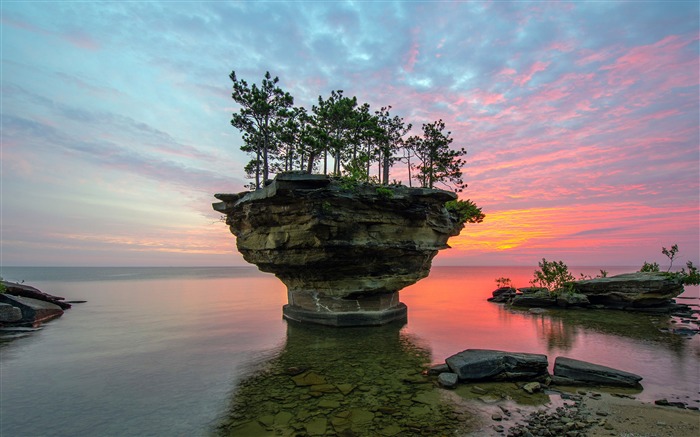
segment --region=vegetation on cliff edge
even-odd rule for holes
[[[357,97],[347,97],[342,90],[333,90],[328,97],[319,96],[316,104],[309,109],[294,105],[294,98],[278,85],[279,79],[267,72],[260,85],[240,79],[233,70],[229,76],[233,84],[232,98],[241,108],[232,115],[231,124],[242,133],[244,144],[240,149],[251,155],[251,160],[245,167],[246,175],[253,180],[248,188],[258,189],[263,187],[271,174],[295,170],[351,177],[358,180],[385,185],[390,183],[390,170],[398,161],[406,164],[409,187],[415,181],[425,188],[443,187],[459,192],[465,188],[461,169],[464,164],[465,148],[452,148],[453,139],[442,120],[422,124],[422,135],[409,135],[412,125],[399,116],[391,114],[391,105],[372,112],[368,103],[359,103]],[[458,207],[461,215],[465,207]]]

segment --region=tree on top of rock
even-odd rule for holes
[[[418,161],[414,168],[419,172],[413,177],[419,181],[424,188],[435,188],[436,183],[442,184],[456,191],[461,191],[467,185],[463,183],[461,167],[466,163],[461,157],[467,153],[464,148],[456,150],[449,148],[453,140],[450,136],[451,132],[444,133],[445,127],[444,123],[441,119],[432,123],[422,125],[423,137],[413,136],[408,139],[406,146],[412,150]]]
[[[276,85],[279,81],[278,77],[272,78],[269,72],[266,73],[260,86],[254,84],[250,85],[244,80],[237,78],[235,71],[232,71],[229,77],[233,83],[232,99],[240,105],[240,110],[232,115],[231,124],[243,133],[247,148],[242,150],[254,154],[254,159],[248,164],[247,169],[255,171],[255,189],[262,187],[269,176],[271,157],[275,150],[274,125],[278,124],[288,114],[284,111],[293,105],[293,97]],[[262,183],[260,179],[262,175]]]

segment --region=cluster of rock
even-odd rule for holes
[[[552,376],[548,373],[548,357],[542,354],[516,353],[496,350],[468,349],[445,359],[445,364],[432,367],[429,373],[437,375],[439,384],[447,388],[454,388],[459,381],[465,382],[488,381],[530,381],[521,387],[528,393],[534,393],[551,384],[572,386],[593,385],[628,387],[638,387],[642,377],[638,375],[604,366],[564,357],[556,357]]]
[[[65,309],[71,308],[71,304],[66,302],[64,298],[55,296],[42,292],[34,287],[10,282],[2,281],[4,288],[4,292],[0,294],[0,327],[35,327],[47,321],[62,315]]]
[[[406,318],[407,308],[399,300],[398,291],[429,275],[432,258],[442,249],[448,248],[447,239],[459,234],[464,225],[458,217],[446,209],[445,203],[458,198],[454,193],[442,190],[361,184],[348,185],[324,175],[291,172],[278,174],[273,182],[260,190],[235,194],[215,194],[221,202],[212,204],[214,209],[226,215],[226,222],[235,236],[238,249],[246,261],[256,265],[261,271],[274,273],[288,288],[288,303],[283,309],[284,317],[291,320],[336,326],[379,325]]]
[[[513,306],[526,307],[576,307],[603,308],[660,312],[670,312],[678,308],[673,300],[685,290],[679,278],[662,273],[654,272],[639,272],[616,275],[616,276],[584,280],[573,282],[571,290],[559,290],[552,292],[543,288],[532,287],[516,289],[509,287],[502,287],[494,291],[488,301],[508,303]]]
[[[588,435],[587,430],[596,425],[608,430],[614,429],[607,421],[605,412],[592,413],[583,408],[580,395],[574,395],[574,404],[565,404],[550,412],[541,410],[530,413],[525,419],[525,423],[516,425],[508,430],[507,437],[541,436],[553,436],[584,437]],[[503,426],[498,425],[493,428],[498,432],[504,432]]]

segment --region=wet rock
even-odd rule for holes
[[[430,367],[428,370],[428,375],[438,375],[445,372],[450,372],[450,367],[446,365],[448,364],[440,364]]]
[[[22,318],[11,323],[18,324],[23,324],[35,326],[39,324],[61,316],[64,312],[59,306],[52,303],[40,300],[13,295],[6,293],[0,293],[0,303],[8,304],[17,308],[21,311]]]
[[[541,314],[548,312],[549,311],[543,308],[530,308],[528,311],[529,313],[538,315]]]
[[[574,385],[579,384],[589,384],[619,386],[636,387],[643,378],[638,375],[604,366],[564,357],[557,357],[555,361],[554,370],[554,381],[556,382],[559,378],[563,378],[574,381]]]
[[[579,293],[575,293],[563,292],[557,296],[557,306],[562,307],[587,307],[591,303],[586,295]]]
[[[578,281],[573,284],[575,292],[586,295],[592,304],[601,304],[607,307],[622,308],[643,308],[663,306],[671,304],[671,299],[675,298],[682,293],[684,289],[680,279],[668,276],[663,273],[655,272],[636,272],[609,277]]]
[[[355,385],[347,383],[342,383],[344,384],[336,384],[336,388],[345,396],[346,396],[352,392],[356,387]]]
[[[516,295],[517,292],[515,288],[509,287],[501,287],[492,292],[492,297],[487,299],[489,301],[499,303],[507,302]]]
[[[529,394],[533,394],[540,391],[541,389],[541,384],[538,382],[529,382],[531,383],[524,384],[522,388],[525,392]]]
[[[9,304],[5,303],[0,303],[0,323],[9,323],[18,321],[22,319],[22,313],[20,309]]]
[[[470,388],[470,390],[471,392],[477,394],[486,394],[487,392],[488,391],[478,386],[474,386]]]
[[[661,406],[670,406],[685,409],[687,405],[683,402],[677,401],[672,402],[667,400],[668,399],[664,398],[655,401],[655,404]]]
[[[458,376],[456,373],[447,372],[441,373],[438,377],[438,382],[442,387],[449,388],[453,388],[457,385],[458,381]]]
[[[305,426],[306,433],[310,436],[322,436],[326,434],[327,423],[327,419],[323,417],[317,417],[310,420]]]
[[[546,289],[532,293],[517,295],[512,299],[511,304],[512,306],[523,307],[551,307],[556,306],[557,302],[556,296],[551,295]]]
[[[512,381],[526,379],[532,379],[546,376],[548,363],[546,355],[525,353],[515,353],[495,350],[473,349],[468,349],[445,359],[446,363],[454,373],[458,374],[460,380],[467,381],[490,380],[505,381]]]
[[[54,304],[65,310],[72,307],[69,303],[65,302],[65,298],[48,294],[28,285],[4,281],[1,281],[5,288],[5,294],[33,299]]]
[[[326,379],[322,376],[312,371],[308,371],[297,375],[291,378],[297,386],[306,386],[321,385],[326,383]]]

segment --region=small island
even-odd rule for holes
[[[216,194],[221,202],[213,204],[214,209],[226,215],[226,221],[236,238],[238,248],[245,260],[257,266],[261,271],[274,273],[288,288],[288,303],[283,310],[285,319],[336,326],[382,325],[393,321],[406,319],[407,308],[399,299],[399,290],[429,275],[432,260],[439,250],[448,248],[447,239],[460,233],[466,220],[457,209],[457,195],[450,191],[400,186],[381,186],[360,183],[348,184],[325,175],[314,175],[301,172],[280,173],[270,184],[259,190],[237,194]]]

